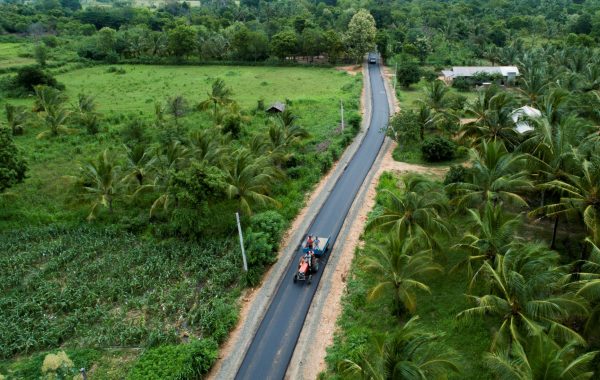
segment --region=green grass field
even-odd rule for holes
[[[35,62],[34,58],[21,57],[20,55],[31,53],[31,46],[33,46],[29,44],[15,43],[0,43],[0,69],[7,69],[19,66],[34,64]]]

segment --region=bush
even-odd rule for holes
[[[200,340],[194,340],[188,344],[174,345],[167,345],[145,351],[134,366],[127,378],[129,380],[149,380],[154,379],[166,380],[170,379],[177,380],[198,379],[210,369],[217,357],[218,351],[217,343],[211,339],[204,339]]]
[[[357,112],[353,112],[348,116],[347,121],[348,125],[350,125],[353,131],[357,132],[360,131],[361,124],[362,118],[361,114]]]
[[[425,140],[421,148],[422,153],[425,160],[429,162],[438,162],[450,160],[454,158],[456,148],[455,143],[446,138],[439,136],[437,136],[432,138]]]
[[[58,83],[54,77],[40,68],[39,66],[27,66],[19,69],[16,76],[4,84],[5,90],[12,95],[19,96],[23,96],[34,92],[34,87],[40,85],[44,85],[55,88],[59,90],[64,90],[64,85]]]
[[[268,243],[272,245],[274,250],[277,250],[282,233],[285,227],[285,221],[282,215],[276,211],[272,210],[257,214],[251,217],[251,226],[252,230],[266,234]]]
[[[452,165],[446,175],[444,179],[444,185],[448,185],[454,183],[466,182],[465,181],[468,173],[468,169],[461,165]]]
[[[452,87],[455,88],[460,91],[469,91],[473,84],[472,81],[465,77],[456,77],[452,82]]]

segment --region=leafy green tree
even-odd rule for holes
[[[323,35],[324,51],[327,55],[329,63],[333,63],[336,62],[344,52],[345,50],[342,36],[334,30],[330,29],[330,30],[325,31]]]
[[[22,182],[25,178],[27,169],[27,164],[25,160],[14,143],[11,130],[7,128],[0,128],[0,193],[13,186],[18,183]]]
[[[546,335],[559,341],[574,341],[583,344],[584,340],[578,333],[566,325],[567,319],[571,316],[587,314],[587,308],[583,299],[566,293],[560,288],[560,280],[565,274],[557,267],[558,254],[538,244],[528,244],[521,247],[510,249],[503,255],[497,255],[494,265],[486,260],[475,274],[470,284],[471,291],[475,290],[475,284],[480,282],[488,285],[477,288],[482,289],[483,295],[468,295],[476,305],[459,313],[457,318],[467,321],[489,315],[496,320],[499,325],[492,344],[492,351],[497,347],[512,347],[525,344],[530,338]]]
[[[373,345],[368,346],[358,353],[358,359],[354,360],[347,359],[337,365],[345,378],[371,380],[393,380],[397,379],[420,380],[439,378],[443,378],[450,372],[460,372],[452,356],[445,352],[436,351],[433,344],[437,337],[432,334],[424,333],[418,322],[418,317],[413,317],[391,336],[384,339],[376,338]]]
[[[420,130],[417,115],[413,110],[402,110],[395,114],[390,120],[387,130],[387,134],[395,141],[402,146],[410,145],[410,144],[418,142],[420,139]]]
[[[397,78],[397,82],[403,87],[407,89],[410,88],[411,85],[419,82],[422,74],[419,66],[413,63],[405,63],[407,64],[400,65],[396,73]]]
[[[355,13],[349,23],[344,39],[349,54],[357,63],[361,61],[366,53],[374,50],[375,46],[376,31],[375,21],[370,13],[366,9],[361,9]]]
[[[107,55],[115,52],[115,49],[117,41],[117,31],[109,27],[103,27],[98,31],[97,36],[97,47],[98,51],[99,51],[105,55]]]
[[[442,193],[438,191],[432,182],[419,175],[406,175],[403,179],[404,193],[400,195],[388,190],[382,191],[386,198],[383,205],[383,212],[372,220],[368,225],[368,229],[378,228],[387,231],[392,231],[399,239],[421,239],[429,248],[438,248],[439,244],[435,238],[435,234],[449,234],[449,228],[441,213],[445,210],[447,201]]]
[[[240,149],[234,153],[231,161],[226,168],[228,185],[227,192],[228,197],[237,201],[239,211],[247,215],[251,215],[253,206],[257,206],[273,205],[278,207],[279,203],[268,195],[272,186],[280,176],[278,170],[273,166],[268,157],[264,156],[254,157],[247,149]]]
[[[5,107],[5,111],[7,122],[8,127],[12,132],[13,136],[22,135],[29,119],[29,114],[23,106],[15,106],[6,102]]]
[[[502,142],[487,142],[483,141],[479,150],[471,148],[470,157],[473,164],[466,181],[447,185],[448,190],[457,195],[456,201],[459,206],[472,205],[484,205],[491,201],[494,205],[500,202],[511,202],[521,206],[526,206],[527,202],[518,192],[532,188],[532,183],[528,178],[528,173],[524,170],[525,156],[517,153],[509,153]]]
[[[107,208],[109,213],[113,213],[113,203],[116,197],[121,195],[121,168],[117,162],[117,156],[106,148],[99,156],[96,160],[91,160],[80,166],[79,182],[81,183],[84,190],[92,196],[92,204],[90,212],[87,218],[89,220],[95,219],[101,207]]]
[[[297,36],[294,30],[286,29],[274,35],[271,39],[271,50],[279,59],[283,60],[287,57],[296,55],[298,42]]]
[[[444,271],[441,266],[434,263],[430,250],[419,250],[416,239],[401,239],[394,235],[390,235],[385,245],[368,246],[368,251],[363,258],[364,269],[374,275],[376,281],[374,286],[368,291],[368,299],[372,300],[391,294],[394,315],[400,317],[406,312],[415,314],[417,303],[417,290],[424,291],[430,293],[430,288],[421,280],[426,276]]]
[[[177,59],[181,59],[188,55],[192,54],[196,49],[197,40],[196,39],[196,32],[191,26],[183,24],[178,24],[172,29],[168,31],[168,49]]]

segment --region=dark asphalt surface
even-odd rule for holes
[[[339,178],[307,233],[322,236],[331,236],[329,250],[321,260],[321,265],[318,273],[314,274],[312,284],[308,285],[303,282],[293,283],[293,276],[302,253],[300,249],[296,252],[296,257],[288,268],[261,323],[238,371],[235,379],[262,380],[276,380],[283,379],[305,320],[307,313],[321,277],[321,274],[343,224],[346,216],[366,176],[374,162],[385,138],[383,130],[387,125],[389,114],[388,101],[381,72],[378,64],[370,64],[369,71],[371,87],[372,110],[371,123],[364,140]]]

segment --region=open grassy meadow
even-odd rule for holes
[[[202,209],[193,214],[163,213],[153,218],[148,217],[153,194],[132,195],[122,188],[114,203],[114,213],[101,212],[93,223],[85,221],[90,209],[89,200],[77,191],[73,177],[78,175],[80,166],[106,149],[115,152],[121,167],[125,170],[124,145],[128,140],[124,132],[133,121],[140,119],[153,149],[161,150],[174,135],[186,142],[192,132],[215,127],[210,110],[201,111],[195,106],[205,99],[215,78],[222,78],[241,108],[242,130],[238,139],[224,140],[233,147],[268,138],[267,132],[271,121],[256,105],[261,98],[266,105],[275,101],[284,101],[310,135],[298,148],[302,158],[269,190],[279,206],[275,219],[269,213],[273,206],[256,207],[263,217],[243,217],[244,225],[268,225],[273,235],[260,232],[247,243],[263,255],[276,249],[278,242],[264,236],[279,236],[304,203],[304,197],[352,138],[351,130],[338,131],[340,98],[350,114],[358,111],[363,78],[332,69],[245,67],[173,67],[129,66],[98,66],[62,74],[56,78],[66,86],[66,108],[71,109],[81,92],[94,96],[100,121],[98,134],[90,134],[75,124],[69,124],[71,132],[54,137],[36,138],[46,127],[36,115],[32,115],[23,135],[13,138],[28,162],[27,180],[7,190],[0,199],[0,267],[10,269],[0,271],[0,290],[4,295],[0,302],[0,373],[9,379],[39,378],[41,363],[48,352],[65,349],[77,367],[89,368],[89,379],[147,379],[148,366],[157,365],[168,373],[172,355],[191,355],[187,350],[200,353],[209,367],[215,357],[218,343],[222,342],[237,320],[237,298],[244,287],[257,283],[264,268],[273,258],[248,258],[256,266],[251,275],[240,275],[241,260],[234,219],[235,202],[227,199],[212,207],[211,211],[233,216],[215,223],[201,215]],[[155,123],[154,105],[176,96],[184,96],[187,110],[176,122],[167,113],[162,128]],[[170,228],[173,219],[191,230],[200,225],[211,232],[195,240],[180,239],[186,230]],[[32,109],[33,97],[25,99],[6,99],[2,101]],[[166,358],[166,363],[156,364],[153,354]],[[158,372],[154,378],[166,378]],[[197,343],[178,346],[189,341]]]
[[[21,43],[0,43],[0,69],[9,69],[15,67],[33,64],[36,63],[34,59],[30,57],[22,57],[25,55],[31,54],[32,46],[31,44]]]

